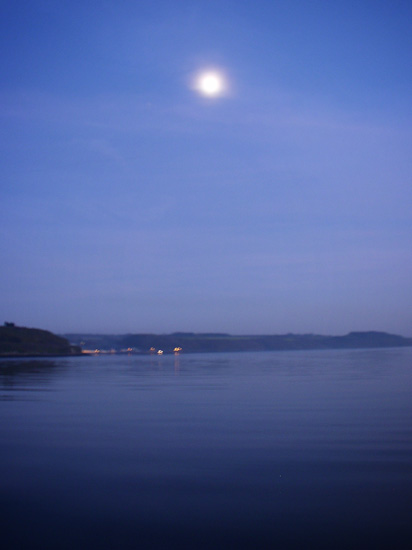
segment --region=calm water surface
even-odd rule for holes
[[[1,455],[0,514],[2,548],[106,549],[187,548],[366,549],[370,548],[411,549],[412,534],[412,348],[394,349],[187,355],[162,357],[114,356],[36,360],[0,360]]]

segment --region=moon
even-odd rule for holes
[[[210,97],[214,97],[219,96],[223,94],[225,90],[225,82],[224,78],[221,74],[216,71],[207,71],[199,74],[196,80],[195,89],[202,95]]]

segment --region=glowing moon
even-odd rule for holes
[[[194,88],[201,94],[205,96],[214,97],[218,96],[223,94],[225,90],[225,82],[223,77],[220,73],[213,71],[205,72],[198,75]]]
[[[222,83],[221,79],[218,74],[212,73],[206,73],[200,77],[199,82],[199,90],[206,95],[212,95],[210,96],[217,95],[222,89]]]

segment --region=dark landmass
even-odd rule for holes
[[[76,346],[71,345],[67,339],[44,330],[22,327],[17,327],[10,323],[5,323],[5,325],[0,327],[0,357],[20,357],[24,356],[28,357],[37,356],[60,356],[77,355],[81,354],[81,348]]]
[[[299,335],[295,334],[239,336],[215,333],[201,334],[180,332],[166,335],[144,334],[110,335],[72,334],[65,335],[71,342],[85,350],[106,352],[150,353],[150,348],[154,352],[160,349],[167,353],[172,353],[175,348],[180,347],[183,353],[214,352],[263,351],[288,350],[338,349],[397,347],[412,346],[412,338],[407,338],[382,332],[370,331],[368,332],[352,332],[343,336],[327,336],[311,334]]]
[[[159,349],[166,353],[172,353],[178,347],[184,353],[297,350],[332,349],[350,349],[396,347],[412,346],[412,339],[377,331],[361,332],[352,332],[343,336],[326,336],[313,334],[257,335],[233,335],[222,333],[200,333],[178,332],[164,335],[148,334],[108,335],[78,334],[68,334],[63,337],[44,330],[14,326],[11,322],[6,324],[0,328],[0,357],[43,356],[66,356],[79,355],[86,351],[91,352],[134,353],[139,354],[156,353]]]

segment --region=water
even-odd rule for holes
[[[241,549],[365,549],[369,548],[410,549],[412,535],[412,348],[392,349],[187,355],[154,357],[132,356],[107,356],[37,360],[0,360],[0,459],[0,538],[3,549],[87,549],[204,548]]]

